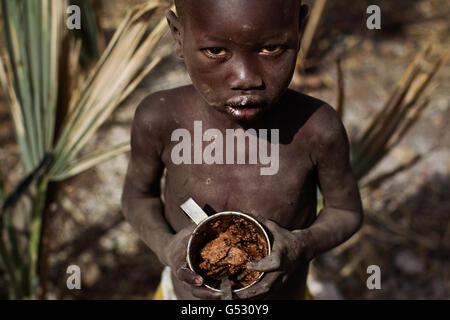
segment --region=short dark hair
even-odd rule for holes
[[[175,5],[178,17],[182,18],[182,15],[184,11],[186,1],[189,1],[187,0],[174,0]],[[301,0],[297,0],[300,5],[301,5],[303,1]]]

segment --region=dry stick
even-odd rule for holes
[[[56,118],[57,110],[59,109],[58,100],[58,94],[61,87],[61,84],[59,80],[59,67],[60,55],[62,55],[62,44],[67,33],[67,28],[64,28],[65,21],[64,14],[60,14],[67,8],[67,1],[51,1],[51,7],[49,19],[49,23],[51,28],[50,33],[50,60],[55,63],[50,63],[50,74],[49,83],[51,86],[49,87],[48,98],[49,103],[47,105],[49,112],[49,116],[47,116],[47,145],[49,149],[53,149],[55,138],[55,129],[58,124]]]
[[[390,143],[388,144],[387,149],[391,149],[396,146],[417,121],[418,121],[423,113],[423,112],[429,105],[430,100],[427,97],[419,106],[415,111],[415,113],[411,119],[406,123],[392,139]]]
[[[421,70],[418,68],[414,68],[414,72],[412,72],[409,78],[398,93],[391,106],[386,105],[386,111],[382,110],[385,116],[379,119],[379,123],[375,127],[366,143],[364,149],[360,149],[357,159],[355,171],[359,172],[358,176],[362,177],[367,171],[369,166],[367,165],[371,160],[376,155],[378,151],[382,150],[388,141],[390,136],[390,132],[397,127],[401,120],[400,118],[394,121],[402,111],[404,100],[410,89],[413,82]]]
[[[436,245],[434,239],[430,239],[420,234],[415,231],[400,225],[393,220],[389,216],[383,215],[370,215],[370,218],[381,225],[383,225],[389,231],[394,233],[402,238],[415,242],[429,249],[433,249]]]
[[[359,155],[361,150],[360,149],[364,146],[371,136],[372,132],[374,131],[377,126],[378,122],[384,117],[388,106],[392,104],[399,91],[399,90],[398,86],[389,97],[388,99],[381,110],[374,119],[370,122],[368,127],[362,131],[363,133],[362,137],[358,139],[354,145],[354,149],[357,151],[357,155]]]
[[[317,0],[314,5],[306,28],[303,36],[300,48],[300,52],[298,61],[299,63],[299,67],[303,70],[310,46],[314,37],[317,28],[327,0]]]
[[[394,169],[375,178],[365,183],[361,186],[361,188],[365,188],[373,190],[374,189],[378,187],[385,181],[399,173],[410,168],[422,159],[422,155],[418,154],[411,160],[406,163],[403,164],[398,166]]]
[[[394,90],[386,102],[381,110],[378,114],[364,131],[365,133],[359,141],[358,146],[364,145],[366,140],[368,140],[373,133],[376,129],[378,124],[384,119],[395,104],[395,101],[397,101],[400,94],[400,90],[405,84],[413,75],[413,73],[418,73],[418,66],[419,62],[426,54],[427,50],[422,51],[424,52],[419,53],[409,65],[398,82]]]
[[[71,49],[68,55],[69,66],[68,67],[68,75],[65,75],[71,78],[70,85],[70,92],[71,92],[69,101],[67,103],[67,113],[71,113],[71,108],[79,90],[81,83],[83,71],[82,71],[78,62],[80,59],[81,50],[82,46],[82,39],[77,39],[74,44],[72,44],[73,48],[69,48]]]
[[[52,131],[53,135],[52,139],[54,143],[52,146],[54,149],[55,143],[59,138],[63,129],[62,125],[70,111],[70,107],[69,102],[71,98],[72,90],[72,84],[75,78],[70,72],[70,69],[73,68],[72,61],[70,61],[70,54],[62,54],[59,56],[58,67],[58,72],[57,76],[58,82],[58,92],[57,96],[53,127]],[[67,33],[61,40],[61,52],[72,52],[73,48],[72,40]]]
[[[435,63],[430,72],[422,76],[417,82],[418,84],[414,86],[415,83],[412,84],[412,89],[405,98],[407,104],[410,103],[415,104],[420,97],[424,92],[430,84],[433,78],[439,71],[445,63],[449,55],[441,58]],[[423,112],[429,104],[430,99],[427,97],[415,110],[414,109],[415,113],[410,121],[401,129],[399,134],[393,138],[394,142],[390,145],[396,145],[400,140],[408,131],[411,127],[420,117]]]
[[[351,260],[341,268],[339,272],[339,276],[342,278],[344,278],[350,275],[356,268],[359,263],[363,261],[365,257],[365,252],[363,251],[361,251],[355,255],[357,256],[356,257],[354,255],[352,260]]]
[[[432,50],[432,45],[430,42],[422,51],[418,53],[414,59],[410,64],[403,74],[399,82],[400,85],[404,85],[407,81],[407,80],[411,75],[414,70],[415,66],[420,65],[422,64],[424,59],[429,55],[431,48]]]
[[[416,100],[421,96],[430,83],[434,77],[446,63],[450,55],[448,52],[445,56],[440,58],[435,64],[432,68],[432,70],[427,73],[422,80],[417,87],[413,88],[414,89],[411,95],[412,97],[409,96],[409,95],[405,98],[410,98],[407,102],[411,101]]]
[[[437,61],[429,72],[422,75],[418,75],[421,71],[424,60],[431,50],[431,44],[426,49],[417,56],[407,69],[399,82],[400,86],[398,87],[403,87],[402,92],[399,92],[396,98],[392,100],[392,106],[386,105],[386,109],[392,109],[388,112],[384,112],[386,116],[377,120],[382,124],[386,121],[392,121],[396,114],[400,113],[405,109],[409,109],[414,107],[414,105],[430,83],[433,78],[447,61],[449,54],[446,55]],[[385,129],[385,124],[375,129],[375,125],[371,133],[372,137],[370,140],[372,140],[364,150],[359,150],[358,157],[359,158],[370,159],[373,153],[380,149],[381,145],[392,144],[389,143],[390,131]],[[418,107],[421,113],[426,106],[426,104]],[[407,131],[401,130],[402,135],[406,134]],[[361,159],[357,163],[363,162]],[[396,126],[400,124],[399,122]],[[383,131],[385,132],[383,136]]]
[[[414,67],[411,73],[405,83],[398,86],[399,90],[391,101],[393,103],[386,105],[386,109],[383,109],[381,118],[379,118],[376,124],[378,125],[372,133],[372,137],[376,138],[380,136],[385,130],[385,125],[386,121],[391,121],[394,116],[400,113],[405,99],[418,75],[419,75],[421,70],[420,67]]]

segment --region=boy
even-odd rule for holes
[[[273,239],[271,255],[257,262],[248,263],[248,268],[266,273],[259,282],[247,289],[232,295],[236,299],[264,298],[277,299],[303,299],[309,261],[324,252],[342,243],[360,228],[362,221],[362,209],[358,188],[349,161],[349,143],[341,121],[333,109],[324,102],[288,89],[294,70],[300,42],[300,25],[308,10],[297,0],[176,0],[178,16],[168,11],[167,17],[175,43],[177,55],[184,60],[193,85],[156,93],[149,96],[137,108],[132,127],[131,141],[132,149],[122,200],[124,215],[142,239],[156,254],[162,263],[170,267],[174,291],[177,299],[220,299],[222,294],[206,288],[201,277],[186,268],[185,257],[186,243],[194,225],[179,207],[191,196],[202,208],[211,208],[215,211],[240,211],[257,217],[269,231]],[[225,136],[227,129],[276,129],[279,134],[279,141],[273,141],[258,135],[259,146],[277,146],[279,161],[276,174],[261,175],[262,164],[200,164],[173,163],[173,150],[176,144],[172,133],[181,127],[194,136],[194,124],[200,121],[204,129],[214,128]],[[325,206],[316,216],[316,186],[321,188]],[[165,168],[167,170],[163,204],[160,198],[160,181]],[[251,150],[247,147],[245,156],[250,156]]]

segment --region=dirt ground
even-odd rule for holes
[[[448,195],[450,184],[450,129],[447,120],[450,116],[449,82],[450,66],[447,62],[435,80],[438,85],[433,92],[431,106],[402,142],[378,165],[368,178],[388,172],[419,154],[423,157],[411,167],[395,175],[364,198],[365,223],[361,231],[345,244],[313,261],[308,284],[317,299],[450,299],[450,226],[449,222],[450,202]],[[50,278],[47,299],[151,299],[160,277],[162,266],[153,254],[137,237],[120,212],[120,198],[128,161],[127,153],[74,178],[64,184],[59,201],[54,204],[51,228]],[[318,34],[319,41],[311,47],[311,55],[321,58],[308,72],[308,77],[325,84],[304,91],[333,105],[336,101],[336,76],[335,57],[342,57],[346,94],[344,123],[351,139],[357,137],[386,100],[396,82],[421,48],[431,41],[441,50],[448,50],[450,25],[448,19],[450,8],[448,1],[434,0],[427,1],[380,1],[382,12],[382,29],[370,31],[365,25],[367,3],[363,1],[356,8],[348,9],[349,1],[341,1],[326,8]],[[131,121],[137,104],[149,93],[190,83],[182,62],[170,53],[144,81],[140,87],[117,111],[87,147],[93,149],[129,139]],[[10,189],[21,176],[20,160],[4,98],[0,98],[0,168],[5,175]],[[126,8],[121,0],[113,0],[104,6],[105,13],[102,20],[106,27],[113,27]],[[73,264],[79,265],[82,273],[82,290],[71,290],[66,287],[67,267]],[[369,290],[366,285],[369,265],[378,265],[381,271],[381,290]],[[171,50],[172,42],[168,35],[161,40],[160,50]]]

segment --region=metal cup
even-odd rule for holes
[[[191,198],[190,198],[180,206],[183,210],[197,225],[190,237],[188,243],[186,257],[190,270],[198,274],[200,273],[196,259],[198,258],[198,250],[203,247],[218,234],[218,230],[212,227],[216,222],[220,220],[221,228],[225,230],[237,217],[245,219],[254,226],[259,234],[265,239],[267,247],[267,254],[270,255],[271,251],[269,237],[261,224],[257,220],[246,214],[239,212],[230,211],[220,212],[209,217],[196,202]],[[214,291],[220,292],[220,282],[215,283],[214,281],[205,279],[205,286]],[[238,292],[244,290],[253,285],[260,280],[264,273],[262,271],[258,278],[247,286],[238,289],[234,289],[233,292]]]

